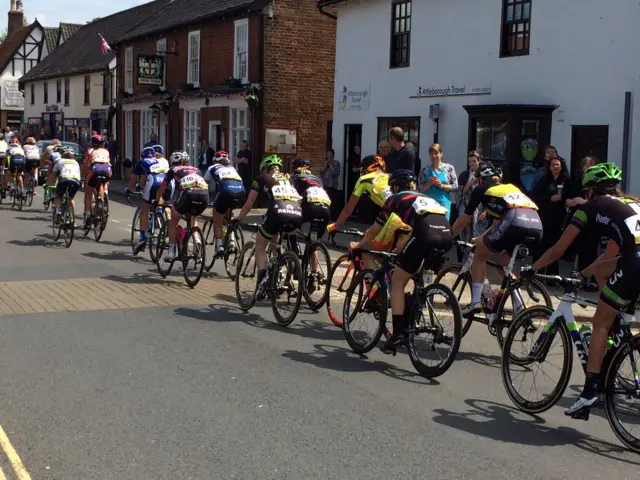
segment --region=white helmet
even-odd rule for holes
[[[181,151],[176,151],[172,153],[171,158],[171,164],[174,165],[185,163],[188,163],[189,159],[189,156],[187,152]]]

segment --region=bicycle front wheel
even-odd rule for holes
[[[244,245],[244,238],[243,231],[240,225],[236,224],[235,226],[229,227],[225,244],[225,257],[224,255],[225,269],[228,276],[231,280],[235,279],[239,257],[239,254]]]
[[[246,311],[253,307],[256,301],[257,275],[257,271],[255,257],[255,245],[253,241],[250,241],[245,244],[240,252],[237,267],[237,271],[235,279],[235,285],[236,297],[241,310]]]
[[[302,301],[303,293],[303,281],[302,271],[299,259],[297,255],[291,251],[287,251],[277,257],[277,261],[273,266],[271,270],[270,287],[272,298],[272,310],[278,324],[282,326],[288,326],[293,322],[299,310]]]
[[[140,207],[137,207],[134,214],[131,226],[131,239],[130,241],[133,254],[137,256],[137,248],[139,243],[140,227],[140,219],[141,211]]]
[[[353,262],[349,260],[349,256],[345,253],[335,261],[331,269],[327,282],[329,286],[326,301],[327,312],[333,324],[340,328],[343,328],[343,319],[342,315],[344,307],[347,290],[358,274],[358,271]]]
[[[469,272],[460,274],[463,265],[457,264],[452,264],[440,270],[433,283],[444,285],[451,289],[460,305],[471,303],[471,277]],[[463,318],[462,323],[461,337],[464,337],[468,332],[474,321],[472,316]]]
[[[62,220],[62,226],[64,233],[65,247],[69,248],[73,242],[75,229],[75,215],[73,207],[69,202],[63,213]]]
[[[452,290],[445,285],[434,283],[418,290],[413,296],[420,301],[415,303],[408,315],[411,320],[407,333],[410,360],[417,372],[425,378],[435,378],[445,373],[450,367],[454,361],[459,349],[462,337],[462,316],[457,298]],[[451,319],[447,321],[448,314],[451,314]]]
[[[198,283],[202,276],[206,259],[205,254],[204,238],[201,230],[197,227],[192,227],[189,235],[184,238],[182,244],[182,255],[183,273],[185,281],[189,287],[194,288]],[[191,264],[194,268],[189,268]]]
[[[329,287],[328,278],[332,267],[328,251],[324,244],[316,241],[309,244],[307,254],[304,258],[302,267],[304,282],[303,294],[306,302],[310,309],[317,311],[324,305],[327,299]]]

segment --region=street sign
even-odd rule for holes
[[[138,70],[137,83],[147,85],[157,85],[161,86],[163,83],[164,75],[165,59],[163,56],[151,55],[140,55],[138,58]]]

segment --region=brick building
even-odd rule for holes
[[[234,157],[241,141],[248,140],[253,154],[254,173],[264,151],[277,151],[286,158],[305,155],[319,166],[329,141],[327,134],[331,129],[335,48],[335,20],[319,12],[314,0],[156,0],[166,5],[126,35],[107,39],[117,51],[119,87],[117,101],[120,118],[119,141],[125,156],[137,159],[141,149],[153,136],[170,151],[181,149],[188,150],[195,164],[208,143],[215,149],[226,149]]]

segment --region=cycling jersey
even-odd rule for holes
[[[327,206],[331,206],[331,201],[327,193],[324,189],[321,179],[316,176],[308,174],[294,174],[291,178],[292,183],[302,198],[304,203],[311,203],[322,204]]]
[[[166,175],[169,169],[168,165],[155,158],[144,158],[137,163],[134,169],[134,174],[139,177],[146,176],[146,179],[142,194],[142,200],[147,203],[151,203],[155,200],[156,194]]]
[[[484,206],[488,214],[494,218],[501,218],[508,210],[522,208],[536,210],[538,209],[537,205],[517,187],[512,184],[503,184],[486,180],[481,184],[476,186],[471,195],[464,213],[471,216],[481,203]]]
[[[98,148],[96,149],[92,149],[89,157],[91,165],[100,164],[110,164],[110,156],[108,151],[104,148]]]
[[[277,209],[278,204],[283,204],[287,202],[293,202],[297,204],[301,202],[302,198],[292,184],[289,175],[281,173],[271,175],[263,175],[258,177],[253,183],[251,188],[256,191],[265,193],[268,197],[270,207],[276,207]]]
[[[200,174],[199,170],[195,167],[187,165],[171,167],[165,176],[163,183],[168,186],[170,182],[175,179],[175,183],[178,190],[181,191],[193,189],[203,189],[208,190],[208,184]]]
[[[256,191],[266,193],[269,199],[269,206],[259,229],[260,234],[265,238],[270,239],[281,230],[288,232],[300,227],[302,223],[302,213],[301,204],[302,198],[295,188],[291,183],[290,176],[282,173],[277,173],[273,175],[263,175],[257,178],[253,183],[251,188]]]
[[[382,207],[387,199],[392,193],[388,185],[389,175],[380,171],[376,171],[360,176],[354,188],[353,193],[356,197],[360,197],[363,195],[368,196],[375,205],[379,207]]]
[[[75,159],[65,159],[59,158],[55,163],[52,170],[53,173],[58,174],[59,181],[65,180],[80,181],[81,177],[80,171],[80,167]]]
[[[6,155],[8,149],[8,145],[5,140],[0,140],[0,158],[4,158]]]
[[[38,146],[36,145],[25,145],[23,148],[25,155],[26,160],[35,160],[39,161],[40,159],[40,151]]]
[[[240,176],[233,166],[220,164],[215,164],[206,171],[204,178],[207,182],[213,182],[212,191],[217,191],[221,194],[228,191],[238,192],[240,191],[245,192],[244,185]]]

